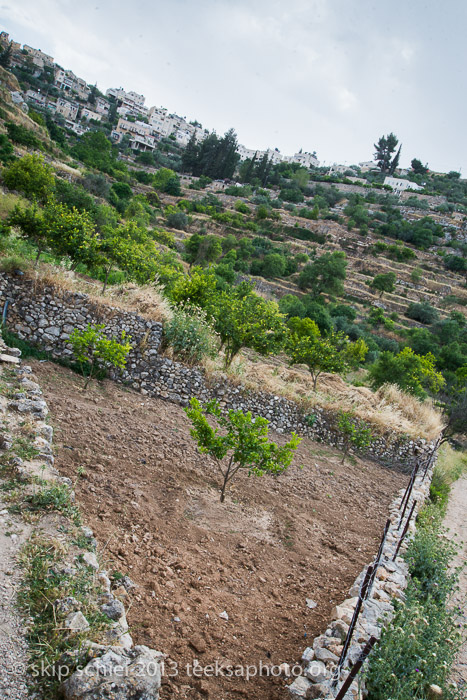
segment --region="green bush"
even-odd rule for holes
[[[192,364],[198,363],[205,357],[214,357],[218,351],[218,342],[213,330],[207,322],[205,313],[201,309],[192,307],[178,308],[171,319],[164,326],[164,343],[173,348],[174,353],[179,359]]]
[[[105,324],[99,324],[95,326],[88,324],[85,330],[74,329],[68,341],[72,347],[74,356],[79,363],[88,364],[90,365],[89,373],[84,385],[84,389],[95,375],[98,368],[114,367],[120,369],[124,369],[126,362],[127,356],[131,349],[130,341],[132,336],[127,336],[123,329],[121,333],[121,342],[107,338],[104,332],[105,328]]]
[[[40,142],[34,132],[21,125],[11,122],[7,122],[6,124],[8,136],[11,141],[30,148],[40,148]]]
[[[422,302],[418,303],[411,303],[407,309],[406,314],[407,317],[428,325],[433,323],[438,320],[439,316],[437,309],[432,306],[427,302]]]

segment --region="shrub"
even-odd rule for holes
[[[193,307],[178,308],[164,326],[164,342],[173,348],[174,354],[181,360],[194,364],[198,363],[205,357],[214,357],[218,350],[218,343],[215,334],[206,319],[206,315],[201,309]]]
[[[5,184],[9,189],[18,190],[22,192],[29,198],[36,198],[44,203],[51,194],[55,187],[55,179],[52,167],[45,163],[42,156],[36,154],[28,155],[14,162],[3,170],[2,176]]]
[[[407,317],[418,321],[427,325],[431,324],[438,320],[439,316],[438,311],[432,306],[427,302],[421,302],[419,303],[411,303],[407,309],[406,314]]]
[[[188,218],[185,212],[181,211],[176,211],[169,213],[166,219],[168,226],[175,229],[182,230],[186,231],[188,227]]]
[[[6,124],[8,136],[11,141],[30,148],[40,148],[40,142],[34,132],[21,125],[11,122],[7,122]]]

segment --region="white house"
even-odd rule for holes
[[[386,176],[384,182],[385,185],[389,185],[393,190],[395,194],[399,195],[408,189],[417,190],[422,190],[424,188],[415,183],[405,179]]]

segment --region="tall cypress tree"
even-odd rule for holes
[[[200,148],[197,142],[195,133],[193,133],[187,145],[182,154],[182,165],[183,171],[186,171],[192,173],[194,170],[198,161],[200,153]]]

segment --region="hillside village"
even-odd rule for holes
[[[448,674],[461,643],[458,617],[445,606],[456,580],[446,572],[454,550],[439,536],[451,485],[465,470],[467,373],[467,183],[458,172],[436,173],[414,155],[410,169],[399,167],[400,144],[393,133],[377,141],[375,160],[322,167],[314,150],[285,156],[276,149],[256,150],[239,144],[233,128],[222,137],[164,108],[145,106],[145,96],[117,87],[101,91],[38,50],[0,33],[0,293],[3,312],[0,375],[2,409],[0,519],[0,592],[11,571],[20,594],[20,614],[29,619],[20,663],[67,667],[63,677],[36,673],[34,689],[46,700],[142,699],[281,700],[308,698],[362,700],[355,663],[371,637],[380,640],[363,673],[370,700],[463,699],[466,685],[461,677],[453,687]],[[239,421],[263,419],[275,444],[266,461],[272,468],[242,467],[230,481],[218,451],[201,443],[215,421],[225,433],[228,415]],[[0,683],[0,691],[27,700],[26,685],[20,674]],[[260,661],[278,673],[259,672],[254,680],[227,671]],[[101,355],[82,350],[86,332],[99,332]],[[417,676],[422,657],[434,654],[444,662],[425,665],[425,679]],[[194,678],[192,661],[222,671]],[[80,662],[90,670],[89,686],[76,671]],[[132,681],[119,679],[115,666],[124,665]],[[337,665],[341,672],[338,685],[330,682]],[[409,664],[412,686],[402,685]],[[13,556],[22,557],[22,570],[16,571]],[[140,666],[157,670],[137,677]],[[15,634],[23,640],[19,616]]]

